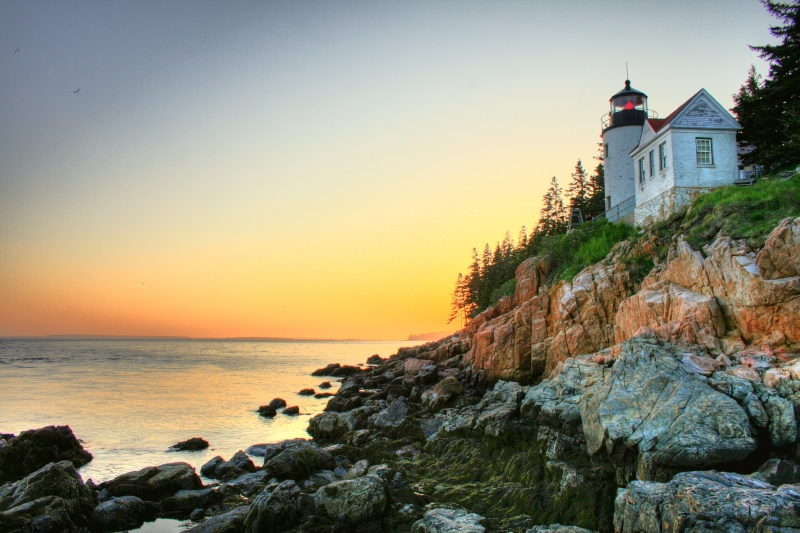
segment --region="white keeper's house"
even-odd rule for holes
[[[665,218],[690,202],[697,194],[733,183],[739,177],[736,134],[742,126],[703,88],[665,118],[656,118],[655,113],[648,109],[646,94],[631,87],[630,81],[626,79],[624,88],[610,98],[610,112],[602,118],[605,168],[606,216],[611,221],[621,220],[643,226]]]

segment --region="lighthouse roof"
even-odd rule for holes
[[[641,91],[631,87],[630,80],[625,80],[625,87],[613,95],[610,100],[623,96],[634,95],[639,95],[647,98],[647,95]]]

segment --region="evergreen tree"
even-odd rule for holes
[[[543,235],[550,235],[552,232],[554,201],[552,192],[549,190],[543,195],[542,202],[542,207],[540,211],[540,218],[537,227],[537,232]]]
[[[575,208],[580,209],[584,217],[586,216],[588,203],[591,195],[591,188],[587,174],[582,165],[580,158],[576,163],[574,171],[571,175],[572,181],[569,186],[567,192],[570,198],[570,211]]]
[[[605,210],[604,168],[604,164],[602,161],[598,163],[589,179],[589,186],[590,194],[587,203],[586,211],[587,217],[592,219],[602,214]]]
[[[554,175],[551,181],[550,189],[553,199],[553,212],[552,216],[553,222],[551,234],[562,233],[566,231],[568,223],[568,215],[564,203],[562,194],[563,190],[559,185],[556,177]]]
[[[451,299],[451,312],[448,318],[447,324],[451,323],[457,318],[462,317],[462,310],[464,309],[466,302],[466,295],[464,279],[461,273],[459,273],[457,279]],[[462,328],[463,326],[463,319],[462,321]]]
[[[503,240],[502,247],[502,256],[503,260],[507,259],[513,254],[514,248],[514,242],[509,230],[507,231]]]
[[[518,238],[518,242],[516,250],[520,252],[526,248],[528,239],[527,233],[527,229],[525,225],[523,225],[519,233]]]
[[[800,27],[797,22],[800,17],[800,0],[785,2],[761,0],[766,9],[785,24],[770,27],[771,33],[782,41],[776,45],[750,46],[770,63],[769,77],[762,81],[753,67],[749,72],[747,80],[734,97],[735,106],[732,110],[743,127],[737,138],[741,144],[750,147],[751,151],[743,155],[742,159],[746,164],[757,163],[773,168],[800,162],[800,141],[797,136],[796,117],[800,110]]]

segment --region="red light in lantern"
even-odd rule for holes
[[[634,109],[634,106],[632,102],[630,101],[629,101],[625,104],[624,109],[626,110],[630,110]]]

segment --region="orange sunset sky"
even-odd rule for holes
[[[591,171],[608,98],[623,86],[627,61],[633,86],[649,94],[650,107],[664,116],[703,86],[727,108],[752,63],[763,74],[766,66],[747,45],[772,42],[767,26],[776,23],[756,0],[645,2],[575,2],[2,2],[0,15],[0,337],[62,334],[401,339],[413,333],[447,330],[450,295],[457,273],[466,271],[472,250],[536,224],[542,194],[554,174],[565,188],[577,158]]]

